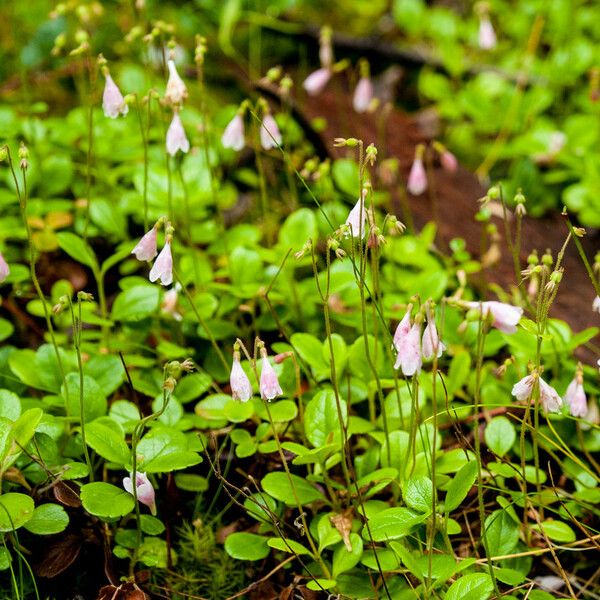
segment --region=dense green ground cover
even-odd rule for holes
[[[500,182],[489,191],[478,218],[501,200],[517,239],[523,205],[534,214],[566,205],[581,225],[598,226],[600,213],[596,198],[598,150],[597,7],[590,3],[499,3],[449,7],[411,0],[392,3],[266,3],[41,2],[3,7],[0,208],[0,280],[0,582],[4,596],[17,598],[136,597],[138,587],[153,597],[220,599],[238,597],[441,598],[452,599],[596,597],[599,483],[598,369],[576,360],[578,347],[592,348],[598,328],[578,332],[548,314],[562,279],[562,252],[534,254],[515,270],[515,288],[493,290],[500,303],[482,305],[468,279],[482,269],[457,237],[447,254],[437,249],[435,225],[405,231],[380,172],[376,148],[351,137],[334,142],[348,152],[343,160],[320,160],[284,98],[302,98],[303,76],[320,67],[355,81],[370,72],[349,44],[329,63],[325,29],[321,49],[301,36],[307,24],[325,24],[355,40],[381,32],[387,44],[426,57],[406,80],[405,105],[435,106],[446,128],[441,141],[467,164]],[[234,75],[241,69],[256,79],[265,74],[284,100],[271,104],[255,90],[246,96]],[[477,28],[491,21],[498,42],[482,50]],[[416,167],[407,185],[417,195],[425,182]],[[598,260],[588,256],[590,276],[598,294]],[[565,244],[578,244],[579,229],[565,230]],[[370,73],[375,79],[385,65],[372,60]],[[276,64],[288,64],[297,82]]]

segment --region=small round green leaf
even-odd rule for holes
[[[80,495],[83,506],[90,514],[103,518],[115,518],[123,516],[131,512],[134,507],[134,497],[126,491],[111,484],[100,482],[94,482],[82,486]]]
[[[407,506],[419,512],[426,513],[430,513],[432,509],[433,499],[433,485],[431,480],[425,476],[415,476],[406,481],[403,488],[403,497]]]
[[[35,508],[32,517],[24,526],[29,532],[40,535],[49,535],[59,533],[65,530],[69,522],[68,515],[62,506],[52,503],[46,503]]]
[[[324,499],[322,494],[311,484],[301,477],[291,474],[289,479],[287,473],[277,472],[267,474],[262,480],[261,484],[264,490],[274,498],[283,502],[288,505],[293,506],[299,502],[301,504],[308,504],[315,501]]]
[[[550,539],[562,543],[570,543],[576,541],[576,535],[569,525],[563,522],[552,519],[547,519],[539,525],[533,525],[532,529],[539,531],[541,526],[542,532]]]
[[[30,496],[19,493],[7,493],[0,496],[0,532],[7,532],[15,530],[22,526],[30,520],[34,512],[34,501]]]
[[[504,416],[497,416],[490,421],[487,425],[484,432],[485,441],[489,449],[499,456],[503,456],[508,453],[516,439],[516,434],[514,425],[509,419]]]
[[[260,560],[266,557],[270,551],[266,538],[256,534],[244,532],[236,532],[231,534],[226,538],[224,546],[227,553],[233,558],[240,560],[247,560],[251,561]]]

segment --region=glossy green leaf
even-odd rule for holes
[[[47,503],[36,507],[31,517],[24,526],[29,532],[40,535],[49,535],[59,533],[65,530],[68,525],[69,519],[68,515],[62,506],[51,503]]]
[[[323,499],[321,492],[315,487],[303,478],[293,474],[288,478],[287,474],[283,472],[273,472],[268,474],[262,479],[261,483],[263,490],[277,500],[291,506],[296,506],[297,503],[304,504],[308,504]]]
[[[451,585],[446,594],[445,600],[488,600],[493,592],[493,584],[489,574],[481,573],[473,573],[462,576]]]
[[[34,511],[34,501],[30,496],[20,493],[10,492],[0,495],[0,533],[13,531],[26,524],[32,518]]]
[[[254,561],[263,559],[269,554],[270,549],[267,543],[267,538],[256,534],[244,532],[234,532],[227,537],[224,544],[225,550],[229,556],[239,560],[243,560]]]
[[[110,519],[123,516],[130,513],[134,508],[134,499],[133,495],[120,488],[108,483],[102,482],[92,482],[81,487],[80,494],[81,499],[84,509],[93,515],[102,518]]]
[[[496,416],[486,426],[484,433],[485,441],[488,447],[497,455],[501,457],[508,453],[516,439],[516,435],[515,426],[504,416]]]
[[[444,506],[447,513],[458,508],[465,498],[476,480],[478,471],[477,462],[473,460],[464,465],[457,473],[453,479],[447,491]]]

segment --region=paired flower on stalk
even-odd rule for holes
[[[405,376],[411,376],[419,373],[421,369],[423,360],[429,360],[441,357],[446,348],[440,339],[435,322],[432,303],[428,302],[425,308],[425,313],[427,317],[427,324],[421,337],[421,329],[423,318],[422,313],[418,313],[411,324],[412,303],[408,305],[406,314],[397,327],[393,339],[393,345],[397,352],[397,357],[393,368],[400,369]]]
[[[239,151],[243,149],[246,142],[245,138],[244,115],[248,107],[247,101],[244,101],[234,116],[224,130],[221,140],[223,147]],[[262,111],[262,121],[259,132],[261,146],[265,150],[278,147],[282,142],[282,137],[277,123],[271,113],[268,105],[263,99],[258,103]]]
[[[171,51],[171,57],[167,63],[169,74],[165,94],[165,101],[173,108],[173,116],[166,135],[166,149],[169,155],[174,157],[179,150],[185,154],[190,150],[190,144],[181,120],[180,113],[184,100],[188,97],[187,87],[178,72],[173,57],[173,51]]]
[[[409,174],[407,182],[407,189],[412,195],[416,196],[425,192],[428,186],[427,175],[423,160],[426,149],[423,144],[418,144],[415,149],[415,156]],[[458,167],[458,162],[456,158],[444,145],[436,141],[432,145],[433,149],[438,153],[440,163],[445,172],[455,173]]]
[[[151,261],[157,254],[157,235],[158,229],[163,223],[165,227],[165,243],[162,249],[150,271],[149,276],[150,281],[153,282],[160,280],[161,284],[166,286],[171,284],[173,280],[173,275],[172,271],[173,265],[171,247],[174,229],[165,217],[161,217],[154,225],[150,231],[145,234],[131,252],[139,261]]]
[[[534,371],[529,375],[525,377],[515,384],[512,389],[512,394],[519,401],[528,401],[532,396],[536,387],[536,382],[539,392],[539,399],[545,412],[557,412],[560,408],[562,404],[562,399],[554,388],[545,382],[538,371]]]
[[[241,356],[240,351],[241,345],[238,340],[234,345],[232,368],[230,375],[230,382],[232,398],[246,403],[252,396],[252,386],[248,377],[242,367],[240,361]],[[277,375],[269,360],[267,352],[263,342],[259,341],[259,350],[261,358],[261,371],[259,379],[259,389],[262,398],[269,401],[283,394]]]

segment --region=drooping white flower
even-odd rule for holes
[[[355,205],[350,212],[345,223],[350,229],[352,237],[356,238],[360,236],[364,236],[366,232],[366,218],[367,214],[366,205],[366,198],[367,190],[363,189],[361,198],[358,199]]]
[[[452,173],[456,172],[458,166],[458,162],[454,154],[447,150],[444,150],[440,155],[440,163],[443,169],[448,172]]]
[[[399,323],[395,331],[393,339],[393,346],[397,349],[399,345],[408,333],[411,327],[411,315],[412,305],[407,306],[407,312]]]
[[[105,75],[105,85],[103,93],[103,109],[105,116],[114,119],[120,115],[118,114],[127,115],[129,108],[124,99],[124,98],[116,84],[108,72]]]
[[[554,388],[548,384],[539,376],[540,400],[545,411],[548,412],[557,412],[560,408],[562,404],[562,399]]]
[[[175,111],[166,136],[166,146],[167,152],[174,157],[179,150],[186,154],[189,151],[190,145],[183,126],[179,113]]]
[[[480,309],[484,318],[491,314],[493,321],[493,326],[501,331],[505,333],[513,333],[517,331],[517,326],[523,314],[523,308],[496,301],[487,301],[485,302],[466,302],[465,305],[474,309]]]
[[[588,412],[587,397],[583,385],[583,379],[581,373],[578,372],[567,388],[563,400],[568,407],[571,415],[577,417],[586,417]]]
[[[232,149],[236,151],[242,150],[245,144],[244,125],[243,119],[241,114],[237,113],[231,120],[226,127],[223,133],[221,140],[223,147]]]
[[[177,307],[178,302],[179,290],[182,288],[178,282],[175,286],[165,292],[161,304],[161,312],[170,316],[177,321],[181,321],[183,318]]]
[[[271,114],[269,112],[263,116],[263,120],[260,129],[260,138],[263,149],[268,150],[272,148],[276,148],[277,146],[281,145],[282,141],[281,133],[275,120]]]
[[[394,366],[395,369],[400,369],[405,376],[411,376],[420,372],[422,364],[421,343],[421,326],[420,322],[416,322],[411,326],[410,320],[411,308],[410,304],[405,315],[395,331],[393,344],[397,352],[397,357]]]
[[[479,30],[479,45],[481,49],[486,50],[490,50],[496,47],[497,41],[496,34],[492,24],[488,16],[483,14],[480,19]]]
[[[424,360],[429,360],[434,358],[434,356],[441,357],[446,348],[444,344],[440,340],[439,336],[433,315],[428,314],[427,320],[427,324],[423,333],[422,342],[422,355]]]
[[[144,235],[130,253],[135,255],[136,259],[140,261],[151,261],[157,254],[157,228],[155,226]]]
[[[329,68],[323,67],[310,73],[304,81],[302,85],[307,93],[312,96],[317,96],[323,91],[330,79],[332,73]]]
[[[359,80],[356,86],[353,98],[353,107],[356,112],[363,113],[369,109],[374,96],[374,92],[373,85],[370,78],[363,76]]]
[[[407,183],[407,189],[411,194],[416,196],[422,194],[427,188],[427,177],[421,156],[416,156],[411,167]]]
[[[241,365],[238,353],[234,352],[234,356],[231,370],[230,379],[231,392],[233,400],[238,400],[242,402],[247,402],[252,396],[252,387],[250,381]]]
[[[539,396],[541,404],[546,412],[557,412],[562,404],[562,400],[554,388],[548,384],[536,373],[532,373],[522,379],[513,386],[512,393],[519,401],[527,401],[532,395],[535,383],[537,378],[539,388]]]
[[[282,395],[283,393],[279,383],[277,375],[270,363],[266,353],[262,357],[261,363],[260,386],[260,392],[263,399],[271,400],[278,396]]]
[[[164,246],[153,265],[149,274],[149,278],[151,282],[160,281],[162,285],[166,286],[171,284],[173,280],[173,276],[172,269],[173,265],[171,247],[171,243],[167,240]]]
[[[172,105],[179,105],[187,98],[188,94],[186,85],[179,75],[174,61],[169,59],[167,63],[169,72],[169,76],[166,88],[165,97]]]
[[[600,296],[596,296],[593,301],[592,306],[592,310],[596,312],[600,313]]]
[[[136,493],[138,501],[150,508],[151,514],[156,515],[155,493],[154,489],[146,474],[147,473],[137,471],[136,474]],[[132,478],[133,474],[130,474],[130,476],[123,479],[123,486],[126,491],[133,494],[133,487]]]
[[[10,270],[8,265],[2,254],[0,252],[0,283],[4,281],[8,276],[10,274]]]

